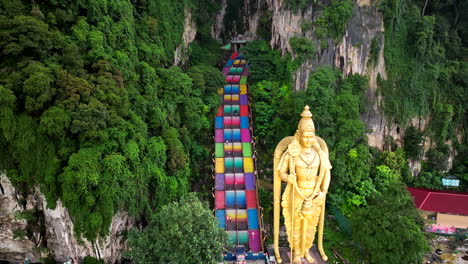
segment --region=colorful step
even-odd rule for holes
[[[218,117],[215,118],[215,129],[222,129],[224,128],[223,123],[223,117],[218,116]],[[242,123],[242,120],[241,121]]]
[[[243,246],[248,244],[249,242],[248,231],[246,230],[242,231],[228,231],[228,245],[232,247],[239,245],[239,246]]]
[[[253,173],[244,173],[245,181],[245,189],[248,190],[255,190],[255,178]]]
[[[237,104],[233,104],[235,105],[224,105],[223,108],[224,116],[239,116],[239,115],[241,111],[241,106]],[[232,100],[232,96],[228,99],[231,100]],[[234,98],[237,99],[238,97]]]
[[[224,115],[224,111],[222,110],[224,110],[224,106],[222,105],[218,107],[217,116],[218,117],[222,117]]]
[[[224,143],[223,146],[224,154],[227,156],[242,156],[243,151],[242,148],[243,144],[239,142],[233,142],[229,143]]]
[[[233,53],[230,57],[230,60],[235,60],[239,55],[239,53],[235,52],[237,53]]]
[[[247,85],[239,85],[240,89],[240,94],[247,94]]]
[[[240,104],[238,103],[240,99],[240,98],[239,94],[226,94],[223,96],[223,100],[225,104]]]
[[[241,105],[240,108],[240,116],[246,116],[246,117],[250,116],[249,113],[249,106],[247,105]]]
[[[224,209],[225,207],[225,191],[216,191],[215,194],[215,205],[216,209]]]
[[[251,142],[251,138],[250,129],[240,129],[241,137],[242,142]]]
[[[224,158],[215,158],[215,173],[223,173],[225,172],[224,163]]]
[[[244,174],[242,173],[226,173],[225,176],[225,186],[224,186],[226,190],[245,190],[245,181]]]
[[[246,105],[250,104],[248,102],[248,96],[246,95],[241,94],[239,97],[240,97],[240,105]]]
[[[223,127],[226,128],[240,128],[240,117],[236,116],[230,117],[232,116],[225,116],[223,120]]]
[[[241,116],[243,117],[240,117],[240,128],[247,129],[251,128],[250,127],[250,125],[249,118],[245,116]],[[217,119],[216,122],[218,122]]]
[[[243,185],[245,185],[245,178],[244,173],[235,173],[234,177],[235,179],[235,184],[238,186],[242,186],[243,189],[245,189]]]
[[[239,76],[237,76],[240,81],[238,79],[237,82],[238,82],[242,85],[246,85],[247,83],[247,76],[243,76],[239,78]]]
[[[242,145],[241,150],[242,148],[242,156],[245,157],[252,157],[252,148],[251,143],[249,143],[243,142]]]
[[[248,223],[249,229],[259,229],[258,214],[258,210],[256,209],[247,209],[248,219]]]
[[[225,175],[221,173],[216,173],[215,176],[215,187],[216,191],[223,191],[225,188]]]
[[[225,85],[223,90],[222,88],[222,93],[220,94],[238,94],[240,90],[239,85],[232,84],[234,85]]]
[[[241,129],[224,129],[224,142],[231,142],[240,141],[241,139]]]
[[[246,190],[246,202],[247,208],[256,208],[257,206],[257,197],[256,190]]]
[[[224,192],[226,196],[225,199],[226,208],[246,208],[246,194],[245,190],[228,190]]]
[[[250,229],[248,230],[249,236],[249,243],[250,251],[256,252],[261,251],[261,241],[260,230],[258,229]]]
[[[241,157],[226,157],[224,158],[224,162],[225,164],[224,169],[226,173],[242,173],[243,169],[243,158]]]
[[[225,210],[221,209],[217,210],[216,209],[215,215],[217,219],[218,223],[218,227],[224,229],[225,229],[226,225],[226,214]]]
[[[223,143],[224,141],[224,129],[215,129],[215,142],[218,143]]]
[[[244,173],[253,173],[254,171],[254,165],[253,158],[251,157],[244,157],[243,160],[243,169]]]
[[[224,145],[223,143],[215,143],[215,156],[216,158],[220,158],[224,157],[225,150]]]
[[[235,174],[233,173],[228,173],[224,174],[225,178],[224,182],[226,186],[230,185],[234,186],[235,184]],[[232,189],[234,189],[233,187]]]

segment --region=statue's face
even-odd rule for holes
[[[301,136],[303,146],[307,148],[308,148],[312,147],[315,143],[315,133],[312,131],[304,131],[302,134],[302,138]]]

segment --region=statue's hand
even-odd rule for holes
[[[288,177],[288,182],[292,184],[294,184],[294,183],[296,180],[296,176],[292,174],[289,174]]]
[[[324,192],[318,192],[316,196],[313,198],[314,200],[317,199],[321,199],[327,194]]]

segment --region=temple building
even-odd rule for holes
[[[431,224],[426,228],[427,232],[450,235],[468,235],[468,192],[463,192],[414,188],[409,187],[407,188],[413,197],[416,208],[422,211],[424,215]]]

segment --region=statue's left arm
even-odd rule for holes
[[[331,166],[327,167],[329,168],[325,168],[325,173],[324,178],[321,185],[321,191],[326,194],[327,194],[331,179],[331,174],[330,172]],[[330,164],[328,160],[328,156],[327,158],[328,164]]]
[[[321,161],[321,162],[320,166],[324,168],[324,177],[321,183],[320,187],[320,191],[326,194],[328,192],[329,184],[330,186],[331,175],[330,171],[332,167],[329,159],[329,155],[328,148],[325,142],[322,138],[318,137],[316,137],[317,141],[316,144],[316,148],[319,149],[319,154]]]

